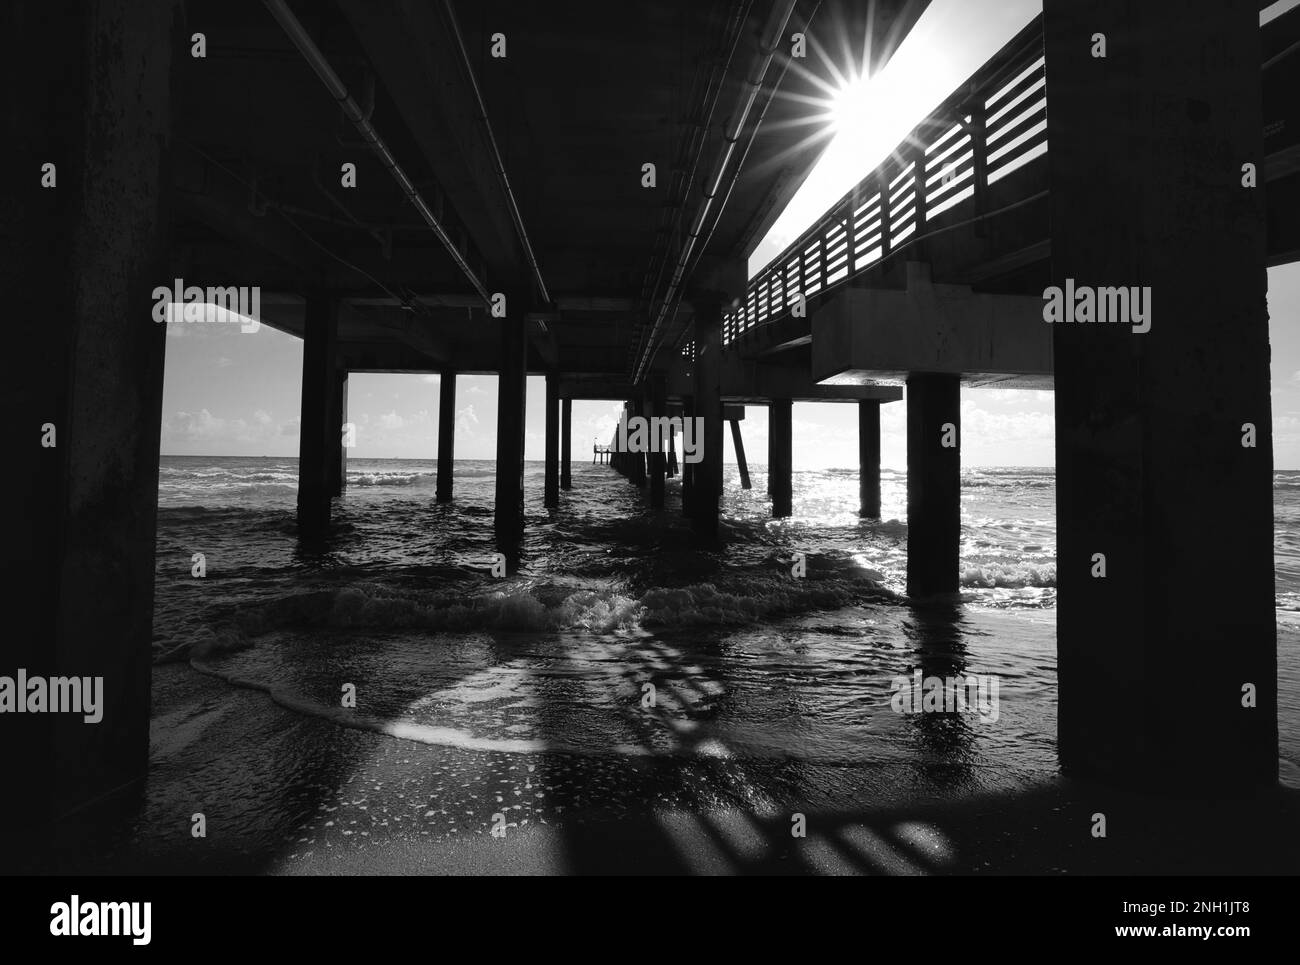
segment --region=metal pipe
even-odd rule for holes
[[[728,18],[723,40],[729,39],[725,61],[720,64],[715,61],[710,70],[702,99],[707,105],[702,124],[699,128],[698,146],[694,134],[688,143],[686,152],[691,158],[690,168],[682,189],[681,198],[670,220],[671,234],[675,236],[698,171],[704,152],[704,148],[726,77],[730,70],[751,5],[752,0],[737,0]],[[649,285],[649,270],[644,284],[642,297],[646,299],[648,308],[653,309],[670,253],[666,250],[654,273],[653,286]],[[645,336],[639,338],[632,356],[637,358],[646,340]],[[714,74],[720,74],[715,87]],[[667,241],[665,248],[672,242]]]
[[[550,298],[522,219],[488,117],[485,103],[475,78],[468,52],[457,24],[451,0],[443,0],[445,11],[460,55],[462,67],[477,104],[479,115],[491,152],[495,168],[507,201],[507,205],[527,262],[532,271],[542,303],[550,303]]]
[[[342,109],[344,113],[388,170],[404,194],[436,236],[485,303],[491,301],[487,290],[392,154],[388,147],[304,28],[283,0],[263,0],[266,7]]]
[[[633,376],[634,384],[641,381],[655,350],[655,344],[668,310],[684,277],[697,241],[714,202],[742,130],[768,70],[797,0],[775,0],[760,41],[760,49],[731,115],[732,121],[724,130],[724,141],[703,199],[681,251],[669,286]]]

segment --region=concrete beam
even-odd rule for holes
[[[845,289],[812,315],[812,380],[825,385],[850,385],[883,379],[903,381],[911,371],[955,374],[968,383],[1000,382],[1021,387],[1048,388],[1053,369],[1052,330],[1044,321],[1042,297],[975,293],[965,286],[931,284],[927,266],[909,262],[908,290]]]
[[[765,405],[771,399],[786,398],[796,401],[851,402],[867,399],[883,402],[898,401],[904,397],[901,385],[860,384],[850,385],[818,385],[804,368],[797,364],[781,364],[748,359],[735,352],[724,352],[721,362],[722,397],[727,403]],[[680,357],[668,371],[668,393],[670,398],[679,399],[690,393],[692,386],[692,362]]]

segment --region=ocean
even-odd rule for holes
[[[274,841],[291,857],[346,843],[349,836],[462,835],[563,820],[566,812],[616,814],[655,808],[746,807],[760,814],[1027,788],[1056,776],[1055,517],[1053,470],[1031,468],[966,469],[962,476],[961,603],[914,609],[903,596],[906,556],[905,473],[882,471],[882,520],[858,519],[856,469],[795,472],[793,518],[770,520],[763,467],[753,467],[753,490],[741,490],[735,466],[726,467],[721,549],[699,546],[680,512],[676,480],[670,480],[668,508],[651,512],[641,491],[609,468],[575,461],[572,486],[555,510],[542,506],[542,464],[526,463],[526,543],[518,574],[493,576],[493,462],[457,461],[453,504],[434,502],[434,461],[350,459],[346,494],[334,506],[335,537],[322,549],[300,545],[295,530],[296,459],[163,456],[161,463],[157,549],[153,764],[139,833],[156,835],[204,800],[220,800],[224,821],[250,850]],[[1276,553],[1282,781],[1294,788],[1300,780],[1300,471],[1276,473]],[[926,676],[978,676],[997,680],[997,714],[906,714],[894,707],[895,680],[918,669]],[[1187,596],[1213,591],[1214,566]]]

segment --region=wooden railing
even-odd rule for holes
[[[1047,154],[1045,84],[1041,15],[1028,25],[914,130],[877,169],[868,175],[750,282],[745,303],[723,317],[723,342],[727,345],[754,329],[787,315],[802,294],[805,299],[836,287],[891,254],[955,220],[986,213],[982,203],[988,187]]]

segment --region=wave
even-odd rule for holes
[[[296,714],[324,720],[339,726],[433,746],[473,751],[513,754],[560,754],[591,758],[652,758],[713,759],[733,757],[738,750],[748,759],[800,760],[833,763],[860,763],[900,758],[878,740],[870,744],[855,735],[840,737],[820,737],[804,733],[792,734],[789,728],[750,726],[737,733],[725,731],[713,738],[695,732],[696,725],[665,720],[664,741],[639,743],[605,743],[587,745],[548,738],[544,740],[479,736],[462,729],[398,719],[380,719],[337,706],[324,704],[265,681],[218,668],[194,657],[188,663],[196,672],[223,681],[230,686],[264,693],[277,705]]]
[[[615,586],[584,588],[553,584],[523,585],[475,595],[464,587],[415,593],[368,582],[297,594],[236,610],[230,623],[219,627],[204,627],[195,634],[187,650],[192,657],[234,652],[252,646],[257,637],[279,629],[396,630],[467,633],[478,631],[586,631],[597,633],[636,629],[751,625],[775,616],[897,600],[896,595],[870,577],[882,574],[871,573],[855,579],[806,580],[767,574],[746,576],[742,586],[730,587],[705,582],[674,588],[651,588],[636,597]],[[165,655],[170,659],[186,651],[182,646]]]
[[[369,487],[374,486],[411,486],[432,478],[436,475],[436,471],[416,471],[414,472],[389,472],[349,473],[347,480],[349,486]]]
[[[1001,565],[992,563],[963,565],[959,585],[964,588],[997,588],[1001,589],[1038,588],[1056,587],[1056,567],[1054,563]]]

